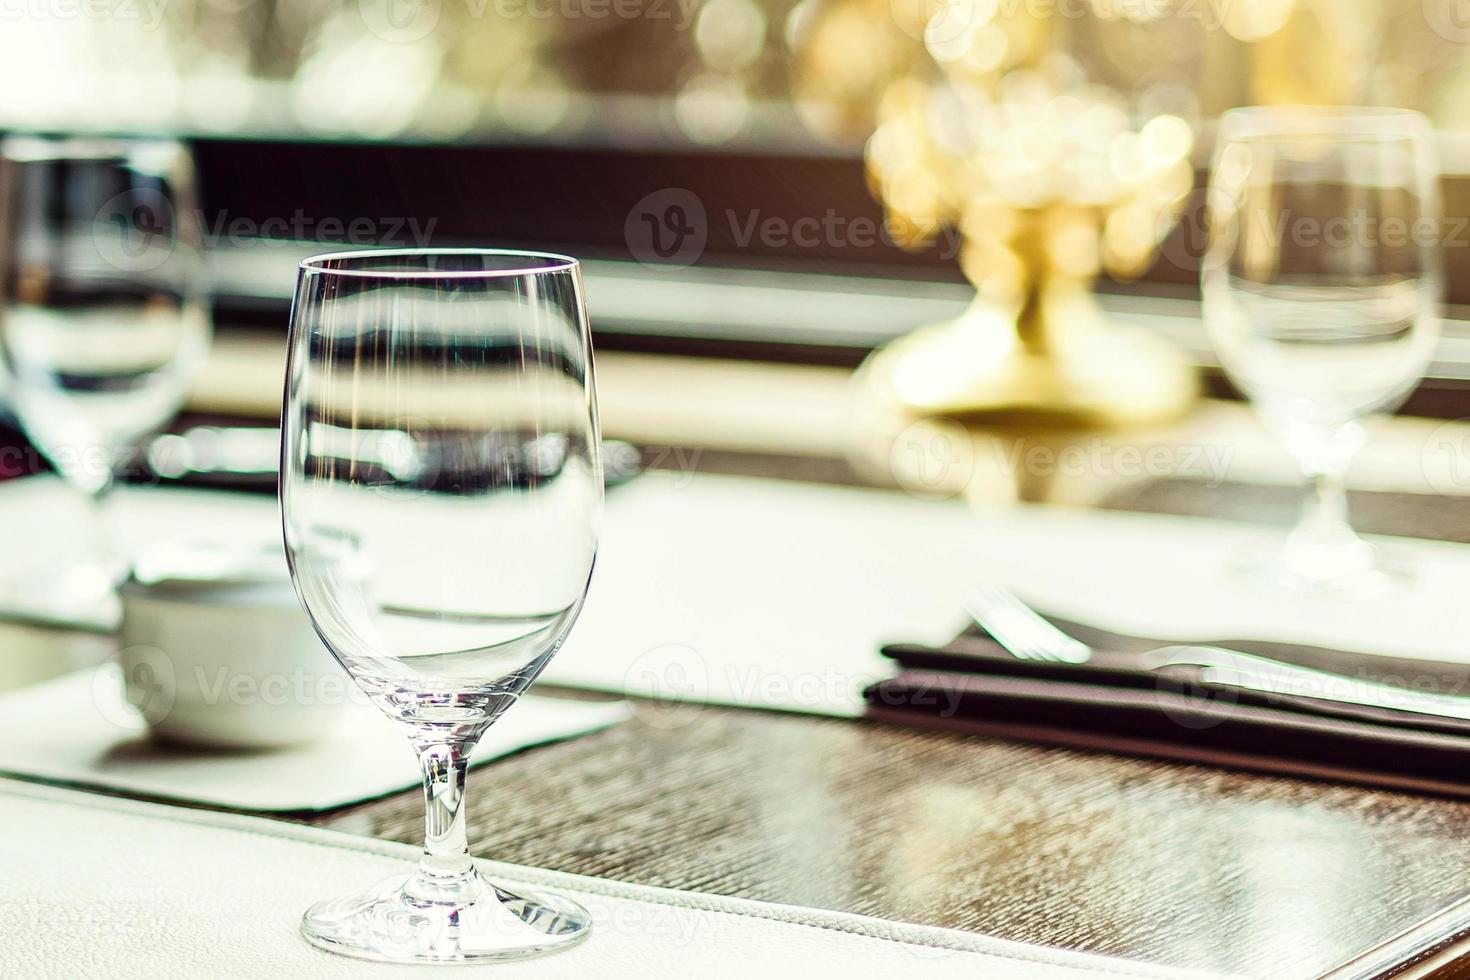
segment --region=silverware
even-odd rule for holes
[[[1207,684],[1235,687],[1270,694],[1303,697],[1351,705],[1367,706],[1470,721],[1470,700],[1460,695],[1421,691],[1277,661],[1264,657],[1218,647],[1191,645],[1176,645],[1150,651],[1143,656],[1151,669],[1177,665],[1201,667],[1200,680]]]
[[[976,588],[966,599],[966,612],[1008,651],[1019,659],[1048,662],[1083,663],[1090,658],[1092,651],[1087,645],[1069,636],[1027,606],[1007,589],[996,584]]]
[[[1178,644],[1147,651],[1140,659],[1150,671],[1175,666],[1200,667],[1199,679],[1206,684],[1245,689],[1267,694],[1299,697],[1470,721],[1470,698],[1452,694],[1426,692],[1273,660],[1269,658],[1213,646]],[[1076,664],[1088,661],[1093,650],[1046,620],[1002,586],[989,585],[976,590],[967,600],[967,611],[1002,647],[1021,660]]]

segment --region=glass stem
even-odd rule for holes
[[[1315,435],[1307,451],[1298,453],[1303,471],[1310,485],[1298,522],[1287,542],[1286,561],[1298,575],[1315,580],[1324,580],[1355,572],[1372,565],[1372,548],[1351,529],[1346,489],[1346,476],[1352,457],[1362,442],[1362,427],[1351,425],[1334,431]]]
[[[121,555],[112,524],[110,502],[114,481],[110,478],[104,482],[86,490],[88,547],[91,563],[111,576],[119,576],[121,571]]]
[[[425,848],[417,873],[409,884],[417,897],[432,901],[462,900],[467,879],[473,879],[474,867],[468,850],[464,806],[469,750],[473,743],[449,742],[419,743],[418,751],[425,793]]]
[[[1301,527],[1314,529],[1320,536],[1339,535],[1344,531],[1350,532],[1344,467],[1334,467],[1308,474],[1311,486],[1311,491],[1304,502],[1300,523]]]

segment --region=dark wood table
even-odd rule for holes
[[[636,719],[601,733],[524,752],[475,770],[467,820],[476,855],[589,875],[962,928],[1016,940],[1269,978],[1316,977],[1470,893],[1470,803],[1458,801],[851,721],[711,707],[639,705]],[[1142,485],[1110,499],[1110,507],[1218,514],[1240,500],[1241,513],[1258,519],[1262,503],[1245,488],[1204,489],[1184,483]],[[340,830],[417,843],[423,827],[419,795],[408,792],[306,821]],[[1405,531],[1415,521],[1470,528],[1470,502],[1430,502],[1388,494],[1365,507],[1363,529]]]

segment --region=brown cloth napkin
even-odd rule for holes
[[[1470,797],[1470,721],[1278,693],[1263,693],[1207,682],[1198,667],[1179,665],[1150,670],[1142,655],[1169,642],[1110,633],[1052,617],[1053,622],[1097,651],[1085,665],[1027,662],[1011,656],[976,626],[939,648],[897,643],[882,650],[900,666],[898,675],[866,689],[868,717],[905,724],[994,735],[1046,743],[1398,789]],[[1470,667],[1299,646],[1223,639],[1204,643],[1361,679],[1423,691],[1470,696]]]

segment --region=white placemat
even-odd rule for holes
[[[1185,640],[1203,637],[1257,638],[1435,659],[1470,661],[1470,546],[1399,538],[1373,539],[1418,570],[1413,587],[1380,601],[1305,599],[1245,581],[1232,572],[1243,553],[1279,542],[1285,530],[1202,519],[1027,505],[970,510],[956,501],[925,501],[900,493],[731,477],[650,473],[611,494],[595,582],[580,622],[546,676],[555,681],[604,689],[841,715],[861,712],[861,687],[893,670],[877,651],[884,642],[943,643],[964,627],[963,596],[982,579],[1003,582],[1050,611],[1125,633]]]
[[[50,582],[61,572],[88,557],[92,546],[87,536],[94,525],[85,500],[56,477],[46,475],[0,481],[0,514],[5,520],[7,546],[0,555],[0,609],[8,619],[54,625],[71,625],[104,632],[115,628],[119,613],[116,602],[88,608],[67,604],[49,591]],[[267,545],[280,546],[282,535],[275,498],[266,495],[178,488],[120,486],[107,498],[107,521],[120,552],[127,556],[165,539],[225,544],[246,549]]]
[[[82,671],[0,696],[0,772],[50,781],[243,810],[274,812],[325,810],[411,788],[421,780],[408,740],[387,718],[369,705],[348,705],[341,725],[328,737],[302,746],[270,751],[226,752],[165,747],[150,741],[137,714],[125,703],[117,670],[111,666]],[[628,717],[624,702],[588,702],[527,695],[488,731],[472,759],[478,765],[534,745],[566,739],[612,725]]]
[[[1000,580],[1051,611],[1121,632],[1181,639],[1222,636],[1306,643],[1375,653],[1469,662],[1470,546],[1402,538],[1373,539],[1418,570],[1414,587],[1379,601],[1304,599],[1243,581],[1231,572],[1241,553],[1277,542],[1284,530],[1202,519],[1035,506],[970,509],[960,502],[922,500],[903,493],[723,476],[652,471],[609,494],[602,544],[586,609],[545,676],[551,682],[666,698],[850,716],[862,713],[861,688],[892,670],[877,650],[886,641],[943,642],[964,626],[963,598],[975,581]],[[280,537],[273,500],[211,491],[128,488],[119,493],[116,516],[126,538],[140,544],[162,536],[276,540]],[[70,499],[55,481],[39,477],[0,485],[0,517],[14,515],[8,564],[74,532],[64,519]]]
[[[416,848],[254,818],[152,805],[0,780],[0,960],[11,975],[65,980],[84,975],[126,980],[210,977],[426,977],[432,970],[371,965],[315,950],[297,934],[301,912],[315,900],[365,886],[408,867]],[[455,969],[454,977],[557,978],[811,977],[1044,980],[1085,977],[1203,977],[1129,961],[1026,945],[952,930],[915,926],[858,916],[668,890],[485,862],[485,871],[508,884],[558,890],[580,901],[594,916],[591,938],[568,951],[527,961]]]

